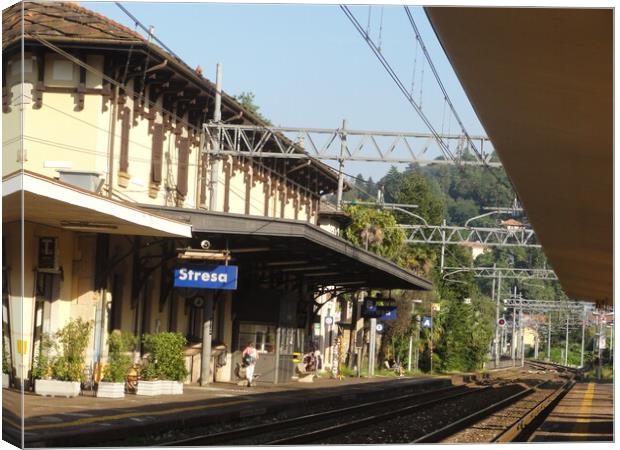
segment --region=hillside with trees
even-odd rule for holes
[[[401,230],[393,228],[397,224],[420,224],[422,220],[402,212],[364,206],[354,203],[376,200],[378,190],[382,190],[384,202],[417,205],[416,209],[409,209],[429,224],[440,225],[444,219],[448,225],[464,225],[468,219],[488,212],[485,207],[510,207],[516,198],[503,171],[475,166],[438,165],[422,166],[412,165],[401,172],[394,167],[377,182],[358,175],[343,199],[354,202],[345,208],[354,220],[343,236],[359,246],[392,260],[412,271],[433,280],[435,288],[432,292],[386,292],[397,300],[399,318],[393,322],[387,322],[379,354],[380,361],[390,358],[406,362],[410,335],[415,337],[415,345],[420,353],[420,370],[430,369],[430,329],[419,329],[419,317],[430,315],[431,303],[440,303],[440,311],[435,313],[433,331],[433,369],[439,371],[468,371],[480,369],[487,358],[494,334],[495,302],[491,297],[491,280],[474,278],[471,273],[463,272],[444,280],[439,267],[441,245],[407,244]],[[445,267],[489,267],[544,268],[547,264],[542,250],[534,248],[508,247],[487,247],[484,253],[474,260],[470,248],[448,244],[445,248]],[[523,283],[505,279],[502,285],[502,297],[508,297],[515,287],[525,298],[556,299],[563,295],[558,282],[531,280]],[[491,215],[477,220],[476,226],[498,226],[500,217]],[[514,217],[525,224],[524,217]],[[373,239],[377,232],[381,238]]]

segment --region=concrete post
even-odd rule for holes
[[[413,331],[411,331],[409,339],[408,362],[407,365],[408,372],[412,370],[412,361],[413,341]]]
[[[376,334],[376,330],[377,318],[371,318],[370,321],[370,331],[369,329],[370,335],[369,344],[368,367],[368,376],[374,376],[375,362],[376,354],[375,356]]]
[[[213,292],[209,292],[205,297],[203,331],[202,345],[201,362],[201,373],[200,382],[201,386],[205,386],[210,383],[211,357],[211,344],[212,338],[211,334],[212,326],[213,304]]]

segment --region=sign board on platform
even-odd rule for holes
[[[369,297],[364,300],[362,315],[365,318],[376,318],[382,320],[396,320],[396,310],[397,308],[395,300],[390,298],[377,298]]]
[[[202,266],[194,265],[183,265],[175,268],[174,273],[174,286],[179,287],[213,289],[235,290],[237,287],[238,267],[230,265],[206,265]]]
[[[432,328],[432,318],[429,316],[423,316],[421,322],[421,327],[424,328]]]

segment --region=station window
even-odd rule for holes
[[[272,324],[244,323],[240,323],[239,332],[238,349],[244,349],[249,342],[253,342],[257,350],[262,353],[271,353],[275,352],[275,333],[276,327]]]

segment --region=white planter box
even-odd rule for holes
[[[9,375],[4,373],[2,375],[2,388],[9,388]]]
[[[35,382],[35,393],[42,396],[65,397],[75,397],[79,395],[81,390],[80,382],[36,379]]]
[[[161,382],[159,381],[144,381],[140,380],[137,384],[137,388],[136,393],[137,395],[150,396],[162,395]]]
[[[97,390],[97,397],[108,398],[125,398],[124,383],[120,382],[103,382],[103,381],[99,383]]]
[[[183,383],[178,381],[164,380],[159,381],[161,388],[161,394],[166,395],[178,395],[183,394]]]

